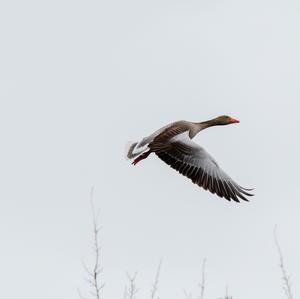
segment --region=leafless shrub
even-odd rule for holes
[[[86,281],[87,281],[91,288],[90,292],[91,296],[97,299],[101,299],[101,291],[104,287],[105,284],[102,281],[102,275],[101,275],[103,270],[100,263],[100,252],[101,250],[99,238],[100,239],[99,233],[101,228],[98,224],[99,210],[95,211],[94,203],[93,198],[94,189],[92,188],[90,193],[91,207],[93,223],[93,228],[94,244],[93,248],[94,252],[94,262],[93,266],[89,267],[83,262],[82,263],[87,275]],[[78,290],[79,297],[82,299],[87,299],[87,297],[82,295],[80,291]]]
[[[101,228],[98,223],[99,214],[99,210],[95,210],[93,199],[93,187],[91,190],[91,206],[93,225],[93,239],[94,262],[90,268],[83,261],[83,266],[87,274],[86,280],[91,288],[89,295],[97,299],[102,299],[102,294],[101,292],[105,285],[102,280],[102,274],[103,270],[101,266],[100,257],[101,250],[100,241],[100,232]],[[274,239],[279,258],[279,265],[282,273],[283,289],[287,299],[293,299],[290,277],[287,273],[280,244],[277,237],[277,227],[274,228]],[[138,289],[136,283],[137,273],[136,271],[133,275],[127,274],[129,284],[125,286],[123,298],[126,299],[137,299]],[[157,295],[158,288],[161,269],[162,264],[162,260],[160,260],[152,287],[150,291],[150,299],[160,299]],[[201,281],[198,285],[200,289],[200,295],[196,298],[201,299],[205,299],[205,288],[206,278],[205,274],[206,266],[206,259],[204,259],[202,265],[202,274]],[[226,292],[224,296],[218,299],[234,299],[228,292],[228,287],[226,287]],[[193,295],[185,290],[184,295],[186,299],[192,299]],[[82,295],[78,289],[78,294],[81,299],[87,299],[90,297]]]
[[[279,259],[280,264],[279,265],[282,273],[283,287],[284,292],[286,296],[286,298],[291,299],[293,299],[293,295],[292,294],[290,278],[286,270],[285,266],[282,252],[277,236],[277,226],[275,226],[274,233],[274,239],[277,250],[278,251]]]

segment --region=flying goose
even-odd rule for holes
[[[127,159],[133,159],[132,165],[135,165],[142,160],[147,158],[151,153],[155,153],[158,157],[181,174],[192,180],[192,182],[215,194],[228,200],[233,200],[237,202],[241,199],[247,201],[246,196],[254,196],[248,192],[253,189],[247,189],[240,186],[224,172],[206,150],[192,140],[200,131],[213,126],[218,126],[239,123],[240,120],[224,115],[207,121],[201,122],[178,121],[167,125],[158,130],[149,136],[144,138],[139,142],[135,142],[130,145],[127,154]]]

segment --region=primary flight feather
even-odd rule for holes
[[[149,136],[144,138],[139,142],[132,143],[129,148],[127,154],[127,159],[133,159],[132,165],[136,165],[140,161],[148,157],[151,153],[155,153],[158,157],[177,171],[192,180],[196,184],[212,193],[229,200],[233,200],[239,202],[240,199],[248,201],[247,196],[254,196],[248,192],[253,189],[247,189],[240,186],[221,169],[216,161],[200,146],[192,140],[200,131],[213,126],[218,126],[239,123],[239,121],[229,116],[224,115],[207,121],[201,122],[178,121],[170,124],[158,130]]]

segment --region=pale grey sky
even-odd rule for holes
[[[107,299],[122,298],[127,272],[138,271],[139,298],[147,298],[160,257],[164,258],[160,282],[160,298],[181,299],[184,289],[197,294],[203,257],[207,259],[207,299],[221,297],[227,284],[234,298],[283,298],[277,255],[272,236],[274,225],[278,224],[279,237],[293,284],[295,297],[300,294],[299,189],[299,159],[300,36],[300,3],[296,1],[164,1],[65,1],[30,1],[2,1],[0,5],[0,72],[1,200],[0,297],[5,299],[24,298],[38,299],[77,298],[76,288],[87,291],[80,259],[90,257],[91,241],[91,220],[89,206],[90,187],[95,186],[95,201],[101,212],[104,278],[106,285],[103,296]],[[255,196],[250,203],[229,203],[197,187],[153,156],[134,168],[123,159],[124,146],[128,140],[137,140],[171,121],[182,119],[200,121],[220,115],[227,114],[242,120],[239,125],[213,128],[202,133],[195,139],[212,154],[223,168],[244,187],[255,187]]]

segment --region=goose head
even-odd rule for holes
[[[213,118],[213,122],[217,125],[227,125],[237,123],[241,122],[240,121],[232,117],[225,115],[223,115],[218,117],[214,119]]]
[[[222,115],[222,116],[217,117],[213,119],[199,123],[200,127],[200,130],[208,128],[214,126],[220,126],[232,124],[237,123],[241,122],[240,121],[232,117],[226,115]]]

